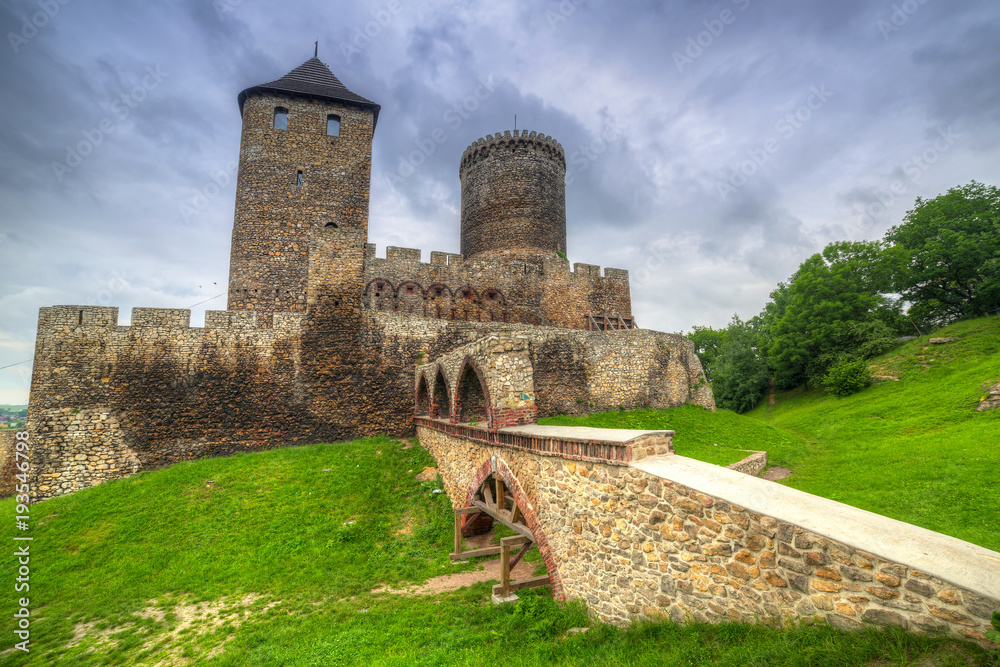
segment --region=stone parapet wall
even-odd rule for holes
[[[490,321],[558,326],[575,329],[588,329],[588,315],[605,315],[632,320],[628,272],[621,269],[606,268],[603,277],[599,266],[578,263],[574,265],[554,254],[530,256],[514,251],[498,251],[463,260],[461,255],[431,251],[429,263],[420,262],[420,250],[388,246],[385,258],[376,257],[375,244],[366,244],[364,303],[368,310],[398,313],[445,320]]]
[[[748,621],[813,619],[850,631],[866,624],[893,625],[917,632],[938,632],[983,643],[992,610],[1000,611],[1000,553],[717,466],[675,456],[648,457],[627,467],[599,462],[586,463],[483,444],[437,431],[420,429],[421,441],[436,458],[449,495],[456,505],[464,504],[484,460],[509,467],[526,492],[538,531],[545,535],[546,547],[559,576],[559,595],[584,600],[593,614],[605,622],[627,623],[638,619],[668,617],[679,622]]]

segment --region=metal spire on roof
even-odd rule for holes
[[[318,39],[315,43],[314,57],[318,57]]]

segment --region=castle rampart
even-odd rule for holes
[[[429,264],[421,262],[421,252],[416,249],[387,247],[385,258],[376,257],[375,244],[366,244],[364,307],[371,310],[403,313],[436,319],[535,324],[587,330],[590,316],[621,317],[629,325],[633,324],[627,270],[606,268],[602,277],[600,266],[580,263],[572,264],[557,256],[533,262],[510,256],[479,256],[464,261],[458,254],[431,251]]]

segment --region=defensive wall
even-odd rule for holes
[[[40,310],[27,430],[33,435],[34,499],[43,499],[182,460],[298,444],[338,441],[381,433],[404,437],[413,434],[415,367],[421,360],[440,357],[489,334],[517,332],[527,337],[542,385],[540,415],[558,411],[581,413],[624,405],[661,407],[711,399],[690,342],[680,337],[639,330],[603,332],[570,331],[516,324],[439,320],[363,309],[359,290],[353,300],[317,280],[311,290],[309,312],[261,314],[251,311],[207,311],[204,327],[189,327],[189,310],[134,308],[131,326],[118,326],[118,309],[92,306],[56,306]],[[313,253],[313,275],[321,278],[327,271],[360,274],[349,266],[361,267],[361,245],[355,255]],[[669,380],[653,393],[627,379],[639,367],[638,363]],[[619,369],[600,370],[611,358],[622,362]]]
[[[498,252],[463,260],[462,255],[435,251],[430,253],[430,262],[422,263],[420,249],[387,247],[385,258],[376,257],[375,244],[366,244],[364,304],[367,309],[403,313],[437,319],[508,322],[562,327],[573,329],[588,329],[589,317],[606,315],[633,324],[628,271],[606,267],[602,275],[601,266],[579,263],[572,264],[555,254],[527,260],[518,252]]]

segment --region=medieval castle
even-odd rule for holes
[[[581,599],[598,619],[619,624],[642,618],[826,623],[848,631],[873,623],[985,642],[991,613],[1000,610],[1000,553],[746,474],[673,454],[672,432],[538,426],[536,417],[640,406],[667,407],[689,402],[715,408],[692,343],[680,336],[637,329],[632,317],[627,271],[567,263],[563,149],[551,137],[521,132],[496,134],[474,142],[461,157],[461,254],[433,252],[425,265],[418,250],[389,247],[383,260],[367,242],[371,148],[379,107],[348,89],[315,57],[277,81],[247,89],[238,96],[243,120],[227,311],[206,311],[204,327],[191,328],[189,310],[135,308],[129,326],[118,326],[118,308],[55,305],[40,310],[27,428],[32,444],[31,496],[37,501],[184,459],[376,434],[417,437],[435,459],[456,518],[453,560],[500,553],[499,602],[526,588],[549,585],[555,597]],[[514,532],[496,547],[463,550],[461,535],[487,529],[496,520]],[[511,564],[536,545],[548,574],[511,582]],[[13,431],[0,432],[0,452],[14,448]],[[759,473],[759,451],[738,468]],[[0,471],[14,470],[10,455]]]
[[[513,332],[530,341],[533,376],[529,410],[487,409],[478,417],[493,429],[554,413],[576,413],[639,405],[666,407],[691,401],[715,407],[692,345],[682,337],[637,329],[632,314],[627,271],[566,261],[565,154],[557,140],[534,132],[498,133],[473,142],[461,157],[461,254],[433,252],[424,264],[419,250],[389,247],[381,259],[367,237],[372,144],[380,106],[350,91],[315,56],[280,79],[242,91],[237,98],[243,121],[232,246],[227,311],[206,311],[204,328],[191,328],[189,310],[135,308],[129,326],[119,326],[117,307],[52,306],[40,310],[31,392],[29,425],[39,446],[33,493],[42,499],[179,460],[300,443],[332,441],[379,433],[403,436],[414,433],[414,367],[495,332]],[[428,387],[435,410],[463,418],[452,406],[462,387]]]

